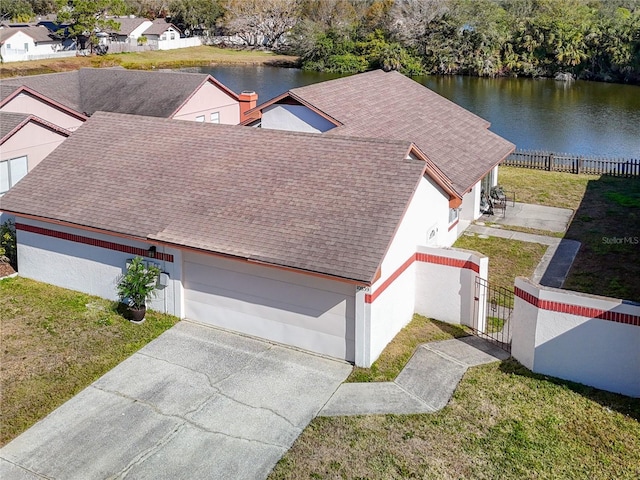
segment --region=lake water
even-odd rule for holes
[[[427,76],[414,79],[429,88],[491,122],[491,130],[516,144],[518,149],[531,149],[625,158],[640,158],[640,86],[636,86],[579,81],[568,84],[549,79],[503,78],[495,79],[455,76]],[[187,69],[183,70],[209,73],[234,91],[253,90],[259,94],[259,104],[292,88],[337,78],[341,75],[306,72],[296,69],[261,66],[219,66]]]

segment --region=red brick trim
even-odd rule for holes
[[[44,228],[18,223],[15,224],[16,229],[28,232],[74,242],[98,247],[121,252],[137,256],[152,258],[162,261],[173,262],[173,255],[159,252],[156,252],[153,257],[149,257],[149,252],[145,249],[92,238],[83,236],[66,233]]]
[[[471,261],[455,259],[441,256],[422,253],[415,253],[406,261],[388,278],[378,287],[374,293],[365,295],[365,303],[371,304],[385,290],[410,266],[416,261],[421,262],[449,266],[459,268],[469,269],[479,274],[480,266]]]
[[[640,326],[640,316],[608,310],[604,310],[552,301],[545,300],[541,300],[535,296],[515,286],[514,292],[515,296],[540,309],[596,319],[604,320],[638,326]]]

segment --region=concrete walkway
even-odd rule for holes
[[[566,231],[573,216],[573,210],[562,208],[516,203],[514,207],[507,207],[506,213],[482,217],[476,224],[471,224],[464,233],[504,238],[547,245],[547,249],[530,280],[545,286],[558,288],[562,287],[581,245],[578,241],[543,235],[526,233],[503,229],[501,225],[534,228],[558,233]],[[484,221],[490,222],[491,226],[484,225]]]
[[[573,217],[574,211],[566,208],[552,207],[532,204],[516,203],[513,206],[509,204],[504,213],[497,211],[491,216],[484,215],[482,219],[492,223],[524,227],[555,232],[565,232],[567,229]]]
[[[377,414],[410,414],[435,412],[446,406],[463,375],[469,367],[506,359],[510,356],[507,352],[478,337],[470,336],[462,338],[424,344],[419,347],[395,381],[379,383],[343,383],[320,412],[319,416],[331,416]]]
[[[4,480],[58,479],[62,480],[115,479],[264,479],[351,371],[351,365],[186,321],[182,321],[109,372],[0,450],[0,478]]]

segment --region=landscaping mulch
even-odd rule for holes
[[[6,277],[7,277],[16,273],[12,266],[10,264],[6,263],[0,263],[0,279]]]

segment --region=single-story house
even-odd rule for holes
[[[36,58],[52,58],[62,56],[71,56],[76,54],[73,52],[63,52],[62,40],[55,37],[45,26],[38,26],[4,27],[0,27],[0,52],[3,62],[24,61]]]
[[[463,200],[460,206],[451,205],[449,221],[437,226],[436,243],[450,246],[470,223],[481,215],[481,194],[497,184],[497,165],[514,150],[515,146],[489,130],[490,123],[396,71],[387,72],[377,70],[293,89],[258,106],[252,113],[261,116],[259,120],[247,120],[245,124],[264,128],[319,133],[326,135],[384,138],[412,141],[445,175],[454,190]]]
[[[25,105],[20,97],[21,89],[25,87],[55,103],[86,117],[97,111],[103,111],[213,123],[238,124],[244,117],[245,112],[256,105],[258,95],[251,91],[237,94],[210,75],[204,74],[163,71],[141,71],[118,68],[83,68],[77,71],[2,79],[0,110],[44,116],[30,109],[32,104]],[[54,119],[47,119],[55,124]]]
[[[0,197],[17,183],[44,158],[56,148],[69,136],[70,132],[42,119],[35,116],[15,113],[0,112]]]
[[[119,28],[117,32],[110,32],[112,41],[132,43],[137,44],[139,38],[143,36],[145,31],[152,26],[153,22],[145,18],[133,17],[120,17],[112,19],[119,23]]]
[[[145,30],[143,34],[147,39],[149,44],[157,46],[158,49],[165,50],[180,48],[184,48],[190,46],[197,46],[201,45],[201,41],[198,37],[182,38],[182,32],[174,25],[168,22],[164,19],[160,18],[154,20],[150,26]]]
[[[433,224],[447,223],[449,208],[458,206],[462,200],[454,185],[414,142],[399,140],[281,131],[97,112],[35,169],[0,200],[0,209],[16,217],[19,275],[115,300],[115,283],[130,258],[138,255],[158,265],[169,277],[149,307],[190,319],[369,366],[418,309],[419,304],[430,303],[445,310],[450,305],[441,292],[444,277],[432,274],[424,275],[431,283],[419,287],[420,264],[450,270],[456,282],[466,272],[475,276],[483,267],[467,253],[464,259],[426,252]],[[460,288],[452,288],[448,295],[461,298]]]

